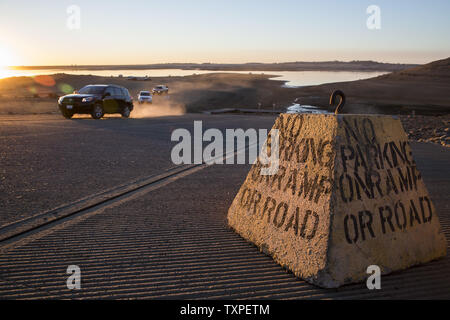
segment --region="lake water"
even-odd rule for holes
[[[61,70],[53,69],[31,70],[22,70],[0,69],[0,78],[19,76],[27,76],[46,75],[58,73],[62,73],[80,75],[117,76],[121,75],[125,77],[131,76],[142,77],[146,76],[151,77],[174,76],[187,76],[195,74],[219,73],[233,73],[248,74],[251,72],[245,71],[221,71],[199,70],[163,69],[131,70]],[[265,74],[278,75],[272,79],[279,80],[284,80],[288,82],[284,86],[295,87],[337,82],[360,80],[380,76],[388,72],[361,72],[307,71],[259,71],[251,73],[256,74]]]
[[[323,114],[329,114],[330,112],[326,110],[322,109],[319,108],[315,106],[307,105],[294,104],[286,109],[286,113],[291,114],[300,113],[304,113]]]

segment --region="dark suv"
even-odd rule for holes
[[[115,85],[87,85],[75,93],[63,96],[58,101],[58,105],[61,112],[65,118],[70,119],[75,113],[90,114],[94,119],[98,119],[102,118],[104,114],[119,113],[127,119],[133,109],[133,101],[127,89],[123,87]]]

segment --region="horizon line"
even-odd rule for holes
[[[222,62],[172,62],[150,63],[128,64],[72,64],[50,65],[42,64],[44,65],[19,65],[3,66],[9,68],[30,68],[37,67],[41,68],[45,67],[49,68],[58,67],[93,67],[124,66],[137,66],[172,65],[238,65],[247,65],[256,64],[265,65],[278,64],[301,63],[359,63],[363,62],[368,63],[382,64],[401,65],[423,65],[425,64],[412,63],[390,62],[382,62],[374,60],[347,60],[349,61],[341,60],[322,60],[318,61],[294,61],[272,62],[244,62],[240,63]]]

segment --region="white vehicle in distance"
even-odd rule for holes
[[[140,91],[139,95],[138,96],[138,101],[140,104],[145,103],[152,103],[152,94],[148,91]]]
[[[152,91],[154,95],[155,94],[168,94],[169,89],[168,86],[164,85],[159,85],[155,87],[154,87]]]

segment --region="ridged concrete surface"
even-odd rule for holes
[[[382,290],[369,291],[364,284],[346,286],[339,289],[321,289],[296,278],[273,262],[271,258],[259,252],[257,248],[246,242],[226,226],[226,212],[250,166],[213,166],[178,180],[161,188],[81,221],[67,226],[0,255],[0,298],[8,299],[63,298],[94,298],[205,299],[302,299],[441,298],[450,298],[450,262],[448,256],[441,260],[382,277]],[[448,209],[448,173],[434,170],[448,163],[448,152],[444,152],[444,158],[434,163],[428,163],[428,157],[439,149],[425,145],[419,145],[414,148],[421,155],[417,159],[440,217],[443,230],[450,240],[450,213]],[[73,291],[66,289],[67,267],[74,264],[81,267],[81,290]]]

